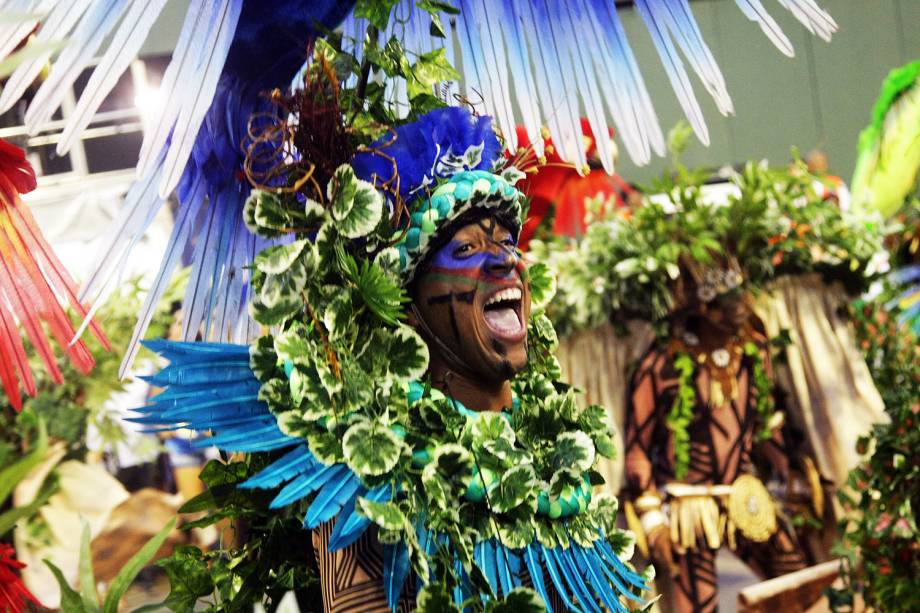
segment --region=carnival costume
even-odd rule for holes
[[[762,576],[774,577],[803,568],[810,562],[792,532],[778,519],[779,509],[770,492],[756,476],[753,456],[758,454],[773,465],[779,477],[788,478],[788,461],[780,429],[782,414],[774,411],[769,342],[757,317],[750,313],[721,347],[705,347],[687,321],[715,307],[723,297],[743,290],[744,277],[731,257],[724,266],[688,266],[683,270],[674,293],[683,296],[670,324],[669,340],[652,345],[632,375],[626,409],[626,490],[631,502],[627,511],[629,522],[638,532],[643,549],[652,549],[652,534],[666,529],[677,567],[675,605],[679,611],[714,611],[718,603],[716,551],[726,544]],[[820,482],[814,481],[812,490],[820,492]]]
[[[303,527],[317,530],[331,553],[353,545],[375,524],[382,551],[383,590],[389,607],[397,608],[411,569],[422,586],[430,582],[450,591],[450,599],[458,606],[469,598],[520,597],[515,588],[531,584],[548,607],[556,596],[569,609],[626,611],[620,597],[636,599],[645,582],[619,557],[629,551],[630,535],[615,528],[615,499],[591,495],[593,465],[599,456],[614,453],[600,407],[577,409],[572,391],[558,380],[558,367],[550,352],[556,336],[539,308],[549,297],[549,285],[538,266],[526,274],[536,307],[529,326],[529,366],[513,380],[515,401],[502,413],[470,411],[427,382],[428,351],[419,334],[401,322],[403,291],[422,267],[462,279],[471,274],[429,258],[464,223],[485,217],[498,219],[514,237],[520,229],[521,196],[512,183],[521,174],[511,166],[496,174],[502,150],[487,118],[473,118],[466,109],[450,108],[431,112],[356,155],[350,163],[336,167],[325,192],[283,201],[270,192],[257,192],[248,203],[245,215],[253,230],[269,234],[294,222],[313,231],[294,242],[263,251],[255,260],[256,294],[250,309],[255,319],[278,330],[252,346],[154,341],[149,346],[171,361],[151,382],[167,389],[142,410],[141,422],[165,428],[185,427],[214,432],[204,443],[229,452],[284,453],[241,488],[281,488],[270,506],[277,508],[309,500]],[[493,255],[521,274],[524,269],[513,249]]]

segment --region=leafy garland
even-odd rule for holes
[[[572,390],[564,384],[553,351],[557,340],[553,327],[540,308],[551,298],[552,283],[544,266],[531,266],[529,273],[535,308],[529,327],[529,364],[512,382],[519,406],[508,414],[464,414],[451,399],[427,389],[419,399],[410,403],[409,384],[425,375],[428,348],[414,330],[400,323],[404,300],[391,243],[395,232],[383,214],[384,201],[371,185],[355,178],[349,166],[337,170],[328,190],[329,208],[321,209],[307,203],[311,222],[319,224],[315,243],[304,238],[265,250],[256,258],[251,313],[259,323],[278,328],[278,333],[260,338],[251,357],[262,386],[261,395],[286,433],[307,440],[312,453],[325,464],[344,463],[371,489],[386,484],[395,495],[390,503],[358,499],[363,513],[380,527],[379,538],[383,544],[407,543],[412,567],[419,577],[437,576],[439,581],[428,589],[449,594],[457,585],[452,556],[443,548],[428,558],[416,538],[416,526],[422,524],[447,536],[479,592],[492,595],[491,587],[472,562],[474,543],[494,537],[507,547],[520,549],[536,538],[548,548],[573,540],[586,547],[596,540],[598,527],[605,531],[619,552],[631,545],[631,537],[615,528],[616,500],[599,495],[564,524],[554,521],[584,487],[586,473],[592,485],[604,482],[594,468],[599,457],[612,457],[615,452],[602,407],[579,408]],[[257,192],[247,206],[246,219],[271,219],[298,205],[295,197],[287,200]],[[475,478],[487,493],[483,502],[472,501],[466,494]],[[549,493],[546,514],[537,513],[542,491]],[[367,232],[360,247],[371,258],[355,252],[359,232]],[[428,462],[418,462],[417,452],[424,450]]]
[[[558,239],[531,243],[536,260],[549,262],[556,273],[559,292],[548,313],[562,334],[593,327],[611,319],[616,323],[636,319],[652,322],[662,337],[667,337],[666,320],[674,305],[671,288],[680,275],[679,261],[690,260],[704,266],[711,263],[714,254],[732,254],[739,262],[747,287],[757,292],[779,276],[819,272],[828,282],[839,281],[853,294],[865,289],[881,265],[883,229],[880,219],[844,215],[835,204],[824,201],[814,187],[815,179],[798,159],[787,169],[772,169],[763,164],[748,162],[741,172],[731,172],[730,180],[733,190],[724,206],[709,204],[702,189],[709,171],[687,169],[675,159],[673,171],[669,171],[647,191],[666,195],[666,201],[648,197],[637,210],[615,209],[604,203],[590,203],[593,221],[577,245]]]

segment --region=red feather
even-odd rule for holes
[[[12,613],[19,613],[25,610],[26,603],[31,602],[40,607],[41,603],[26,588],[18,574],[21,569],[25,568],[24,564],[15,559],[15,551],[11,546],[0,543],[0,611],[8,611]]]
[[[19,196],[36,188],[36,177],[22,149],[0,140],[0,381],[14,408],[21,411],[20,383],[29,396],[37,392],[23,342],[21,330],[44,363],[53,380],[58,383],[64,381],[48,336],[52,336],[76,368],[83,373],[88,373],[96,363],[84,341],[69,342],[77,332],[66,309],[71,308],[78,317],[85,317],[88,311],[77,301],[75,284],[39,230],[30,211],[22,202]],[[92,333],[108,351],[112,348],[97,323],[91,322]]]

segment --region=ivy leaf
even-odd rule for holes
[[[397,4],[398,0],[358,0],[355,5],[354,14],[355,18],[367,18],[371,25],[381,31],[385,29],[389,20],[393,7]]]
[[[534,506],[536,502],[536,477],[532,465],[524,464],[515,467],[505,472],[496,488],[490,492],[489,499],[492,508],[499,513],[505,513],[521,505],[529,500]]]
[[[416,602],[416,611],[419,613],[460,613],[461,609],[455,604],[452,597],[448,591],[446,586],[439,582],[435,582],[427,585],[419,592]]]
[[[332,217],[336,223],[336,227],[346,238],[357,238],[365,236],[374,230],[382,217],[384,208],[384,198],[371,183],[356,178],[354,171],[349,164],[343,164],[337,168],[330,184],[330,192],[329,196],[332,203]]]
[[[278,371],[278,357],[274,349],[273,337],[269,336],[264,336],[257,339],[250,348],[250,367],[258,380],[264,382],[276,374],[280,374]]]
[[[509,592],[503,599],[490,601],[485,605],[485,613],[541,613],[546,611],[546,605],[540,596],[533,590],[529,588],[519,587]]]
[[[390,362],[389,369],[391,375],[406,380],[418,379],[427,371],[429,360],[428,346],[414,329],[401,324],[392,334],[388,349]]]
[[[289,269],[297,259],[303,251],[308,242],[308,239],[301,239],[286,245],[277,245],[271,246],[261,251],[255,258],[254,263],[257,269],[267,274],[276,275],[283,273]]]
[[[323,316],[323,323],[328,333],[330,339],[334,340],[343,336],[353,322],[354,318],[354,311],[350,292],[346,291],[340,291],[329,303],[326,307]]]
[[[545,263],[540,262],[531,265],[527,269],[529,286],[531,293],[531,300],[535,309],[542,309],[551,301],[556,292],[556,278]]]
[[[407,78],[407,95],[410,100],[421,94],[431,94],[433,86],[438,83],[443,81],[460,80],[460,75],[447,59],[445,49],[441,48],[421,55],[413,66],[411,72],[412,78]]]
[[[288,360],[293,363],[309,366],[313,364],[314,358],[313,343],[309,340],[307,327],[298,322],[274,337],[274,350],[280,360]]]
[[[307,440],[310,450],[321,463],[327,466],[342,462],[344,457],[342,441],[336,433],[328,432],[312,432],[307,435]]]
[[[283,308],[294,314],[302,307],[303,301],[301,293],[306,286],[308,275],[308,270],[305,259],[298,259],[292,263],[289,269],[279,274],[266,274],[259,290],[259,298],[261,303],[270,309],[277,308]]]
[[[387,427],[377,420],[363,419],[349,427],[341,441],[346,463],[359,477],[375,477],[383,475],[391,471],[399,461],[404,445],[400,438]]]
[[[405,515],[394,502],[379,503],[360,497],[358,499],[358,505],[363,515],[382,529],[394,531],[402,530],[408,524],[408,520]]]
[[[157,566],[163,568],[169,579],[170,587],[170,592],[164,604],[174,610],[193,610],[199,598],[204,597],[213,592],[214,584],[205,561],[203,552],[197,546],[179,546],[174,550],[173,555],[157,562]]]
[[[592,467],[595,457],[595,449],[591,438],[585,433],[581,431],[569,431],[562,434],[556,439],[553,454],[553,465],[557,470],[561,468],[572,468],[578,471],[587,471]]]

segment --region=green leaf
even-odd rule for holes
[[[103,613],[117,613],[120,601],[138,574],[152,559],[175,526],[176,520],[174,517],[128,561],[112,582],[104,602]]]
[[[387,324],[396,325],[404,316],[402,305],[409,301],[404,289],[400,285],[394,275],[390,274],[375,261],[362,260],[360,267],[353,256],[345,251],[340,242],[334,245],[335,255],[339,269],[347,280],[356,286],[360,293],[363,301],[371,311]]]
[[[312,366],[314,359],[314,352],[313,345],[309,338],[306,326],[302,324],[297,323],[274,337],[274,349],[280,360],[289,360],[295,364],[299,364],[307,366]]]
[[[346,290],[339,293],[329,302],[325,309],[323,316],[323,322],[330,339],[334,340],[340,338],[352,326],[354,319],[354,312],[351,294]]]
[[[28,505],[12,508],[0,515],[0,536],[2,536],[14,527],[19,520],[30,517],[38,511],[57,490],[56,486],[42,488],[42,493]]]
[[[292,220],[278,195],[262,190],[257,189],[252,191],[244,206],[243,217],[248,229],[255,234],[271,238],[286,234],[285,229],[291,225]]]
[[[358,505],[361,511],[364,516],[382,529],[395,531],[403,529],[408,524],[408,520],[405,515],[394,502],[379,503],[360,497],[358,499]]]
[[[418,379],[424,375],[428,368],[429,358],[428,346],[414,329],[400,324],[392,334],[388,349],[388,355],[390,360],[389,369],[391,375],[406,380]]]
[[[530,588],[518,587],[509,592],[503,599],[486,602],[485,613],[542,613],[546,611],[546,604],[538,594]]]
[[[44,559],[43,562],[51,571],[59,586],[61,597],[61,609],[63,613],[86,613],[83,602],[79,593],[72,589],[63,575],[62,571],[55,565],[50,560]]]
[[[375,229],[382,217],[384,208],[384,198],[371,183],[356,178],[350,165],[344,163],[335,172],[330,185],[330,191],[335,185],[335,191],[329,195],[332,202],[332,214],[337,229],[347,238],[357,238],[365,236]]]
[[[362,477],[375,477],[383,475],[392,470],[398,462],[404,446],[400,438],[382,423],[376,420],[364,419],[350,426],[342,439],[342,447],[348,466],[358,475]]]
[[[316,456],[317,460],[327,466],[343,461],[344,457],[342,442],[338,435],[328,432],[314,432],[307,435],[307,441],[311,452]]]
[[[416,602],[416,611],[419,613],[460,613],[460,609],[454,602],[446,587],[442,583],[429,583],[419,592]]]
[[[420,95],[431,94],[433,86],[438,83],[443,81],[460,80],[460,75],[449,62],[446,57],[446,51],[444,47],[421,55],[412,68],[412,78],[407,79],[407,95],[410,100]]]
[[[556,292],[556,277],[545,263],[539,262],[528,267],[527,271],[529,286],[531,293],[531,300],[535,309],[542,309],[551,301]]]
[[[309,241],[306,239],[301,239],[286,245],[277,245],[271,246],[261,251],[255,258],[254,263],[257,269],[268,274],[278,275],[286,271],[290,268],[300,255]]]
[[[30,471],[41,463],[44,459],[48,449],[48,436],[44,421],[39,419],[38,436],[31,451],[25,456],[0,472],[0,505],[2,505],[18,483],[28,475]]]
[[[385,30],[389,20],[392,9],[397,3],[398,0],[358,0],[355,5],[354,12],[354,16],[367,18],[371,25],[380,30]]]
[[[99,598],[96,588],[96,582],[92,562],[92,555],[90,545],[92,537],[90,527],[88,522],[84,522],[81,538],[79,561],[78,562],[78,572],[81,600],[87,613],[93,613],[100,611]]]
[[[502,476],[498,486],[490,492],[489,499],[492,509],[499,513],[505,513],[529,501],[536,505],[536,477],[532,466],[528,464],[516,466],[505,472]]]
[[[556,439],[553,452],[553,465],[555,469],[566,468],[572,468],[578,471],[587,471],[592,467],[595,457],[595,450],[593,442],[587,434],[581,431],[570,431],[562,434]]]

